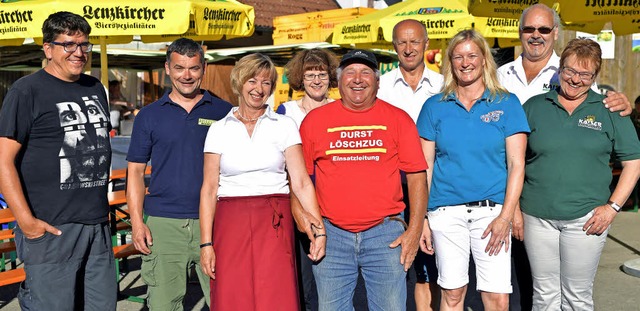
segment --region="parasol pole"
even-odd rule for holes
[[[108,62],[107,47],[106,38],[105,36],[101,36],[99,37],[100,49],[101,53],[100,54],[100,75],[102,84],[106,87],[108,87]]]

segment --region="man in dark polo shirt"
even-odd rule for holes
[[[202,47],[192,40],[183,38],[173,42],[168,48],[165,69],[172,83],[172,90],[157,101],[141,109],[136,117],[127,158],[128,172],[127,201],[131,216],[133,242],[136,248],[144,254],[141,274],[148,287],[147,304],[151,310],[181,310],[186,288],[186,277],[191,266],[195,265],[205,299],[209,306],[209,279],[200,268],[200,253],[199,200],[203,174],[203,152],[205,137],[211,124],[225,116],[231,108],[231,104],[214,97],[208,92],[200,89],[205,67],[204,53]],[[153,166],[148,193],[145,197],[144,170],[150,160]],[[143,222],[143,208],[148,220]]]

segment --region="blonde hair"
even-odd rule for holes
[[[268,56],[258,53],[250,54],[243,57],[239,60],[231,71],[231,87],[234,94],[239,97],[241,96],[242,88],[245,82],[254,77],[264,72],[267,73],[272,84],[271,92],[269,96],[274,93],[277,76],[276,66]]]
[[[485,60],[484,62],[482,78],[485,88],[489,90],[491,100],[495,100],[497,96],[501,97],[509,92],[502,87],[498,79],[497,71],[497,67],[489,46],[485,38],[473,29],[468,30],[464,30],[456,34],[449,42],[443,62],[444,87],[443,88],[444,98],[454,93],[458,85],[457,77],[453,74],[453,65],[451,60],[454,49],[460,44],[469,41],[475,44],[480,50]]]

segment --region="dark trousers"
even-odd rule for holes
[[[58,236],[48,233],[34,239],[27,239],[18,227],[15,231],[15,238],[18,256],[23,260],[27,279],[21,284],[18,297],[22,310],[94,310],[99,311],[116,310],[117,293],[115,263],[113,254],[109,227],[106,222],[98,225],[88,225],[71,223],[55,226],[63,232]]]
[[[299,293],[301,301],[302,310],[309,311],[318,311],[318,297],[315,279],[313,275],[312,267],[313,263],[307,255],[310,247],[310,242],[306,234],[296,230],[297,259],[298,275]]]

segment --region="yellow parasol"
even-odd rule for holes
[[[613,30],[616,35],[625,35],[635,33],[640,33],[640,7],[637,1],[599,1],[593,0],[579,1],[557,0],[541,0],[539,1],[555,9],[559,14],[566,29],[582,31],[590,33],[599,33],[602,29],[605,23],[611,22]]]
[[[487,17],[474,17],[474,28],[479,32],[486,38],[513,39],[519,37],[519,20],[511,18]]]
[[[32,38],[41,43],[41,28],[44,21],[50,14],[59,11],[68,11],[84,16],[92,27],[90,41],[101,46],[101,79],[104,85],[108,84],[106,43],[115,43],[130,42],[133,35],[156,36],[157,41],[169,41],[173,38],[161,36],[173,34],[177,36],[194,34],[208,40],[219,40],[225,35],[235,37],[252,35],[254,29],[253,20],[255,16],[252,8],[233,0],[138,0],[134,1],[124,0],[95,1],[91,2],[84,0],[25,0],[0,3],[0,44],[9,43],[16,39],[25,38]],[[193,33],[187,33],[191,25]]]
[[[191,12],[189,20],[189,26],[186,32],[182,32],[178,35],[168,35],[170,34],[140,36],[144,43],[172,41],[181,37],[187,37],[197,41],[214,41],[221,40],[225,35],[227,39],[239,37],[247,37],[252,35],[254,31],[254,26],[255,12],[252,6],[246,5],[234,0],[190,0],[191,4]]]
[[[344,9],[338,9],[289,15],[274,17],[273,23],[274,27],[273,38],[274,45],[316,42],[324,42],[328,40],[333,32],[334,26],[340,23],[350,21],[358,17],[377,11],[376,9],[368,8],[346,8]]]
[[[524,9],[541,1],[538,0],[504,1],[491,0],[468,0],[468,9],[471,14],[475,16],[519,19]]]
[[[470,15],[467,8],[468,4],[466,0],[410,0],[396,4],[346,23],[339,24],[334,28],[333,39],[334,44],[348,45],[355,44],[360,46],[365,45],[378,44],[392,41],[392,30],[396,23],[409,18],[418,20],[424,23],[427,29],[430,39],[447,39],[452,37],[461,30],[474,27],[486,37],[499,38],[518,38],[518,20],[480,17]]]
[[[465,5],[457,0],[435,0],[431,1],[417,0],[412,0],[395,4],[386,8],[349,22],[338,24],[333,30],[333,44],[347,44],[372,43],[383,40],[388,42],[392,41],[392,32],[394,25],[403,20],[410,18],[424,22],[429,33],[429,37],[435,39],[450,38],[461,30],[472,27],[473,17],[469,14]]]
[[[524,9],[534,4],[541,3],[555,9],[559,14],[562,20],[562,24],[565,29],[579,31],[596,34],[599,33],[607,22],[612,22],[612,26],[613,30],[616,35],[625,35],[635,33],[640,33],[640,8],[637,1],[608,1],[586,0],[581,1],[569,0],[539,0],[517,1],[475,0],[469,0],[468,5],[469,12],[475,16],[516,18],[519,19]]]
[[[96,42],[98,37],[112,38],[115,42],[130,41],[133,35],[148,34],[183,33],[187,30],[191,7],[189,2],[183,0],[170,1],[139,0],[134,3],[122,0],[112,1],[98,1],[90,2],[83,0],[34,0],[30,1],[13,1],[0,4],[0,23],[5,27],[4,31],[0,31],[0,40],[11,39],[38,38],[42,36],[41,28],[44,21],[50,14],[60,11],[68,11],[81,15],[88,21],[92,28],[92,41]],[[42,40],[35,39],[36,43]]]

